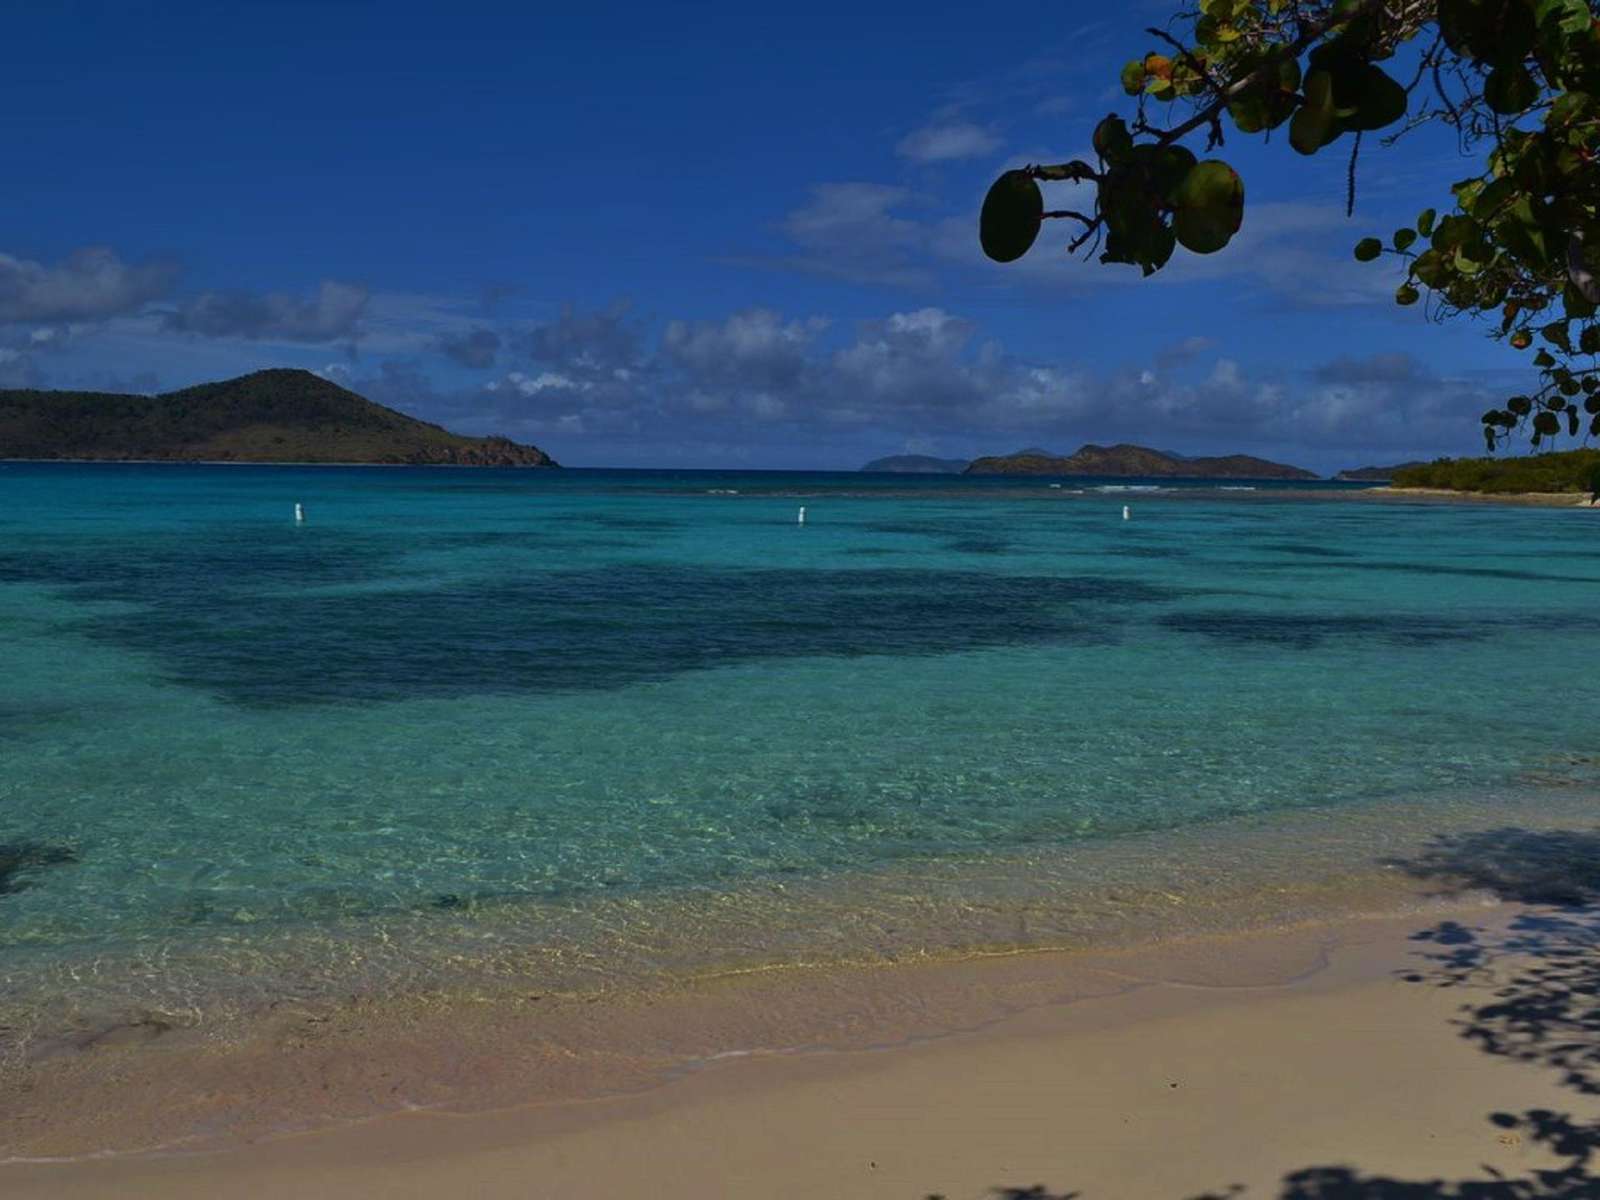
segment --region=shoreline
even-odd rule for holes
[[[1285,811],[1071,846],[1052,856],[911,867],[902,872],[819,881],[801,896],[792,884],[666,900],[644,914],[626,898],[551,926],[544,911],[516,906],[466,923],[487,958],[434,921],[409,932],[392,923],[317,939],[311,959],[264,944],[209,965],[170,946],[62,962],[46,976],[12,975],[0,1023],[13,1045],[0,1093],[0,1160],[211,1149],[341,1128],[404,1111],[479,1112],[526,1106],[583,1106],[651,1092],[720,1061],[915,1044],[987,1026],[1019,1010],[1117,992],[1097,963],[1146,960],[1148,971],[1239,947],[1246,962],[1272,940],[1377,918],[1425,922],[1480,909],[1498,881],[1488,855],[1530,829],[1521,851],[1535,862],[1592,833],[1592,791],[1532,781],[1532,791],[1451,803],[1383,803]],[[275,980],[244,1008],[209,990],[218,965]],[[400,953],[400,970],[374,956],[379,943]],[[87,972],[110,987],[87,993],[77,982]],[[423,952],[449,967],[451,982],[427,965]],[[29,1033],[29,1009],[54,1025]],[[1238,983],[1237,960],[1218,978]],[[150,980],[131,992],[118,979]]]
[[[1384,485],[1350,493],[1379,500],[1430,502],[1453,502],[1482,503],[1540,507],[1591,508],[1590,499],[1581,492],[1561,493],[1483,493],[1440,488],[1400,488]]]
[[[1268,1196],[1279,1178],[1317,1165],[1391,1179],[1454,1177],[1490,1182],[1489,1168],[1513,1178],[1560,1161],[1489,1114],[1573,1107],[1555,1072],[1486,1055],[1451,1025],[1462,1004],[1494,995],[1490,980],[1465,991],[1401,975],[1446,969],[1426,962],[1426,929],[1479,927],[1478,945],[1505,945],[1520,921],[1550,919],[1541,909],[1470,905],[1454,916],[1371,917],[1117,953],[1045,954],[891,970],[888,991],[925,998],[961,993],[994,1005],[988,1018],[930,1036],[862,1037],[853,1045],[725,1054],[636,1093],[470,1114],[403,1112],[210,1153],[0,1164],[0,1186],[8,1197],[73,1200],[107,1197],[333,1197],[360,1194],[426,1198],[457,1191],[484,1197],[624,1195],[646,1190],[672,1200],[736,1194],[782,1197],[973,1197],[1044,1185],[1046,1196],[1178,1198],[1241,1184]]]

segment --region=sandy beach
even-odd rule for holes
[[[1030,955],[890,973],[934,1004],[973,986],[1012,1005],[1011,1013],[964,1031],[848,1050],[724,1058],[646,1093],[472,1115],[405,1113],[315,1134],[267,1140],[221,1153],[5,1165],[0,1188],[8,1198],[193,1197],[584,1197],[591,1196],[950,1197],[1458,1196],[1460,1186],[1559,1170],[1567,1184],[1591,1186],[1583,1166],[1595,1145],[1591,1013],[1578,991],[1593,980],[1592,924],[1569,911],[1502,905],[1435,919],[1374,919],[1111,955]],[[1504,1195],[1584,1195],[1551,1189]]]
[[[1572,507],[1591,508],[1590,496],[1579,493],[1483,493],[1441,488],[1395,487],[1388,485],[1346,492],[1342,495],[1375,500],[1414,500],[1426,502],[1448,502],[1453,501],[1543,507]]]

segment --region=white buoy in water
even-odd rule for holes
[[[1122,511],[1122,518],[1125,520],[1130,520],[1130,507],[1124,504]]]
[[[296,523],[303,523],[305,518],[302,503],[297,501],[294,505],[294,519]]]
[[[806,518],[806,510],[805,506],[799,506],[797,522],[800,525],[804,525]]]

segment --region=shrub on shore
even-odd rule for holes
[[[1500,459],[1485,458],[1441,459],[1429,464],[1409,467],[1396,471],[1391,484],[1396,487],[1426,487],[1488,493],[1589,493],[1600,470],[1600,450],[1589,449]]]

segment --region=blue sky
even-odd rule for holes
[[[1248,182],[1244,231],[1221,255],[1179,257],[1157,277],[1065,256],[1066,226],[1050,226],[1028,258],[1007,268],[985,262],[976,247],[976,212],[989,181],[1006,166],[1084,156],[1097,118],[1132,108],[1116,77],[1173,5],[1065,3],[1048,6],[752,5],[296,3],[57,3],[12,8],[0,52],[0,131],[8,185],[0,190],[0,385],[165,390],[267,366],[304,366],[410,413],[462,430],[531,440],[572,466],[854,467],[872,456],[910,451],[955,456],[1125,440],[1191,453],[1250,451],[1321,469],[1477,450],[1477,415],[1520,380],[1518,357],[1470,326],[1442,326],[1392,304],[1393,267],[1352,261],[1353,242],[1409,220],[1474,168],[1437,136],[1364,150],[1355,220],[1343,216],[1346,140],[1312,159],[1235,134],[1222,151]]]

